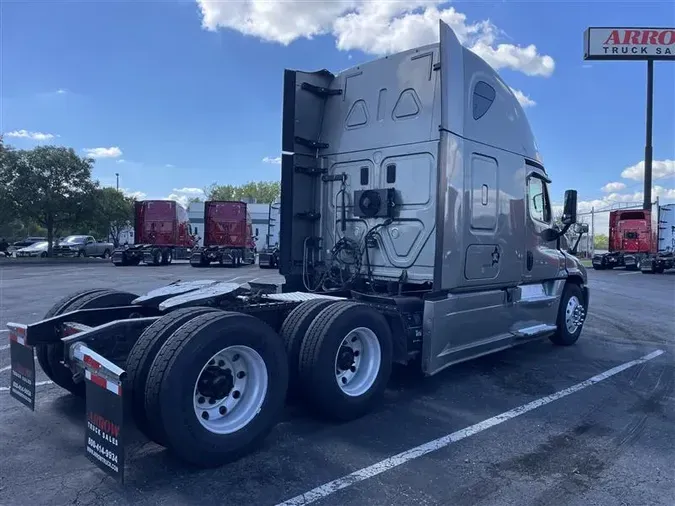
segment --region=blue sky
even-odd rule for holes
[[[465,42],[498,69],[509,85],[525,95],[526,109],[553,183],[553,198],[558,201],[566,188],[578,188],[584,206],[639,199],[642,188],[639,166],[644,157],[646,64],[642,62],[583,62],[582,53],[583,30],[588,26],[675,26],[675,6],[669,2],[455,2],[450,4],[424,0],[364,4],[361,0],[267,3],[258,1],[218,2],[184,0],[157,2],[6,2],[0,3],[2,28],[0,129],[8,143],[23,149],[45,142],[72,146],[81,154],[98,147],[95,174],[104,184],[113,184],[118,171],[122,189],[152,198],[182,198],[212,182],[241,184],[251,180],[279,179],[279,164],[262,161],[280,156],[282,75],[284,68],[327,69],[338,71],[389,52],[433,41],[439,16],[449,21]],[[655,185],[662,198],[675,197],[675,64],[656,62],[654,135]]]

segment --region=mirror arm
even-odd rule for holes
[[[569,223],[565,225],[564,225],[562,229],[559,233],[559,237],[563,236],[568,231],[572,224],[573,223]]]

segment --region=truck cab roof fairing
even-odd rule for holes
[[[522,107],[511,89],[493,68],[477,55],[462,45],[453,31],[446,23],[440,20],[441,68],[441,82],[443,98],[441,105],[441,129],[447,130],[457,135],[522,155],[527,158],[543,163],[531,127]],[[479,98],[476,93],[476,88],[486,84],[495,91],[495,96],[487,111],[476,120],[473,115],[474,101]]]

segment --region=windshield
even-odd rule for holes
[[[61,241],[62,243],[71,244],[77,244],[85,242],[86,236],[69,236],[67,237]]]

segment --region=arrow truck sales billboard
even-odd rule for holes
[[[646,28],[608,27],[590,27],[584,33],[584,60],[675,60],[675,28]]]

